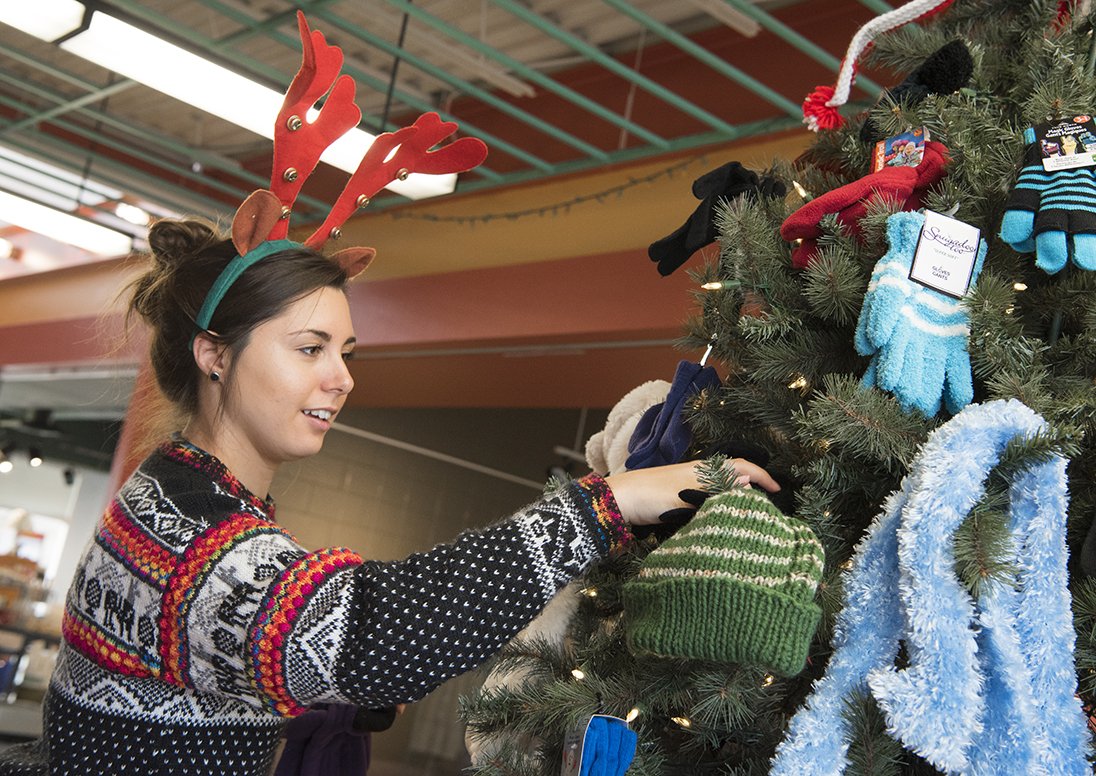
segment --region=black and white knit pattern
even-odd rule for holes
[[[185,774],[253,776],[266,775],[285,716],[315,702],[348,702],[375,707],[416,700],[446,680],[482,663],[532,619],[558,587],[619,544],[622,534],[607,529],[600,505],[612,499],[604,485],[572,484],[505,521],[397,563],[361,562],[345,551],[307,553],[266,515],[273,506],[252,496],[210,456],[180,441],[149,457],[108,510],[80,566],[68,598],[64,643],[47,698],[43,740],[0,753],[0,774]]]

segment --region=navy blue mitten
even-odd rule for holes
[[[694,362],[683,360],[679,364],[665,400],[661,403],[650,407],[639,420],[628,445],[629,453],[625,466],[629,470],[676,463],[684,460],[692,443],[692,434],[684,420],[683,413],[686,402],[705,389],[717,389],[721,384],[719,376],[712,367],[702,366]]]

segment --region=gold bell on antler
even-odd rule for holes
[[[400,168],[397,173],[397,177],[400,181],[404,181],[408,178],[410,173],[407,168]]]
[[[288,167],[283,173],[283,179],[287,182],[295,182],[298,176],[298,171],[292,167]]]
[[[371,201],[369,196],[362,194],[357,198],[356,202],[357,208],[363,208],[367,206]]]

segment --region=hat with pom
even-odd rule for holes
[[[821,609],[812,601],[823,571],[823,547],[806,522],[783,515],[763,494],[750,488],[738,488],[707,499],[693,520],[646,557],[636,578],[623,585],[623,598],[628,642],[633,653],[758,665],[785,676],[794,675],[803,669],[812,637],[821,618]]]
[[[813,131],[837,129],[845,123],[838,110],[848,101],[852,84],[855,80],[858,59],[871,45],[876,36],[915,21],[923,20],[943,11],[950,6],[953,0],[911,0],[869,21],[860,28],[852,39],[839,69],[837,82],[833,85],[818,85],[803,102],[804,123]]]

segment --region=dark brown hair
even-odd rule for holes
[[[198,330],[195,320],[208,291],[227,264],[237,253],[231,241],[221,236],[211,225],[199,220],[162,220],[148,230],[153,266],[132,283],[128,318],[137,313],[150,327],[150,358],[157,382],[167,398],[188,417],[196,409],[198,381],[203,378],[191,354],[190,340]],[[291,303],[323,287],[343,289],[347,282],[346,272],[321,254],[303,246],[269,255],[244,271],[228,290],[213,315],[207,332],[221,345],[238,353],[246,346],[251,332],[260,324],[280,314]]]

